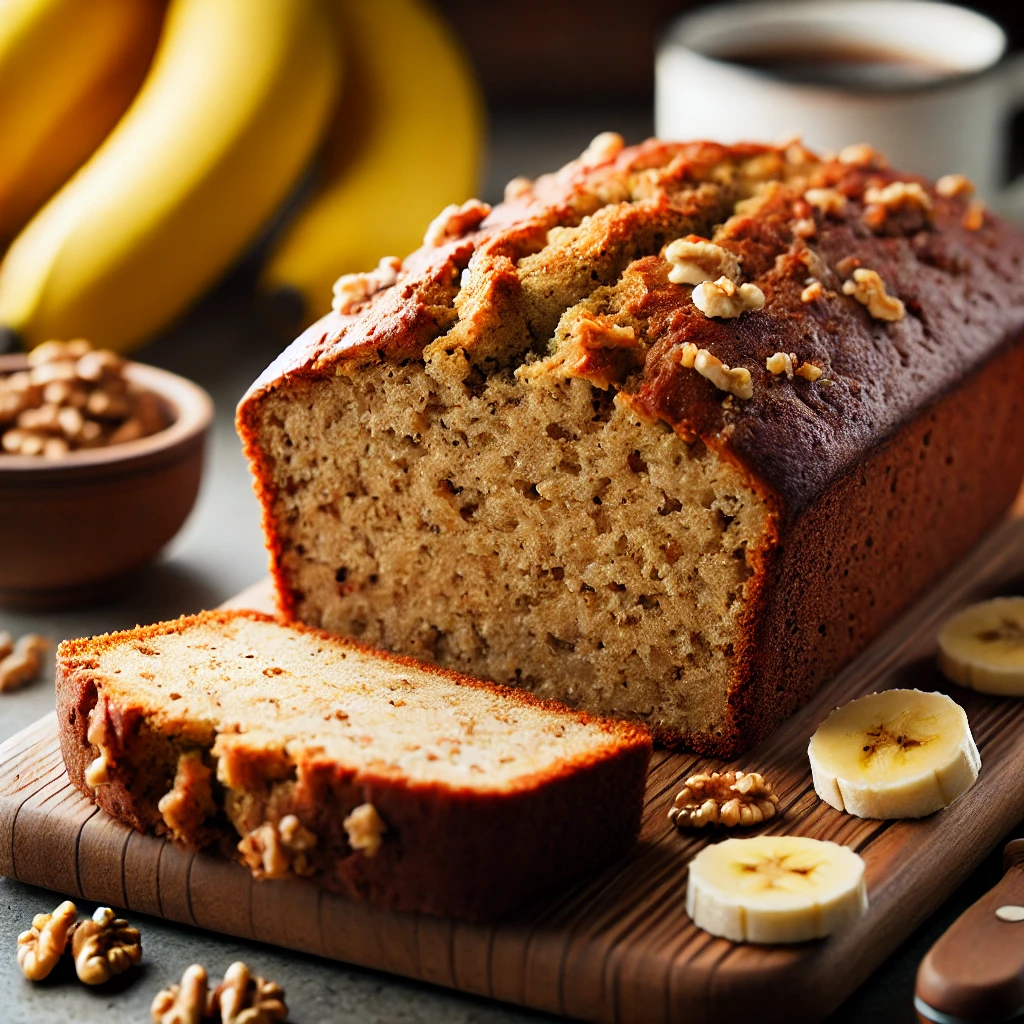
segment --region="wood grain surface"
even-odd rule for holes
[[[325,892],[302,880],[254,882],[242,867],[128,830],[99,811],[69,785],[63,769],[52,714],[0,746],[0,873],[63,893],[200,927],[280,945],[582,1020],[612,1022],[817,1021],[827,1016],[952,892],[1024,814],[1024,702],[980,696],[945,682],[933,666],[934,641],[939,622],[964,603],[999,593],[1024,592],[1024,520],[1009,520],[767,742],[732,764],[658,750],[652,760],[641,839],[627,859],[539,906],[490,926],[378,911]],[[713,836],[679,834],[665,817],[681,781],[696,770],[727,767],[761,771],[774,783],[784,812],[765,831],[835,840],[860,852],[866,860],[870,911],[857,926],[828,940],[789,947],[740,946],[695,929],[683,910],[687,862]],[[946,691],[966,708],[984,763],[976,786],[949,808],[923,821],[863,821],[836,811],[816,799],[805,752],[809,736],[832,708],[862,694],[897,685]],[[270,593],[265,585],[249,589],[230,605],[267,608]]]

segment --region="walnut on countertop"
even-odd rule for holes
[[[288,1010],[284,1000],[284,992],[280,985],[252,974],[243,962],[235,962],[227,970],[223,980],[210,995],[206,1009],[207,1017],[221,1020],[222,1024],[277,1024],[287,1019]]]
[[[0,631],[0,693],[17,688],[35,679],[39,674],[42,667],[43,657],[50,645],[48,640],[36,634],[25,634],[12,644],[10,634]]]
[[[26,978],[32,981],[42,981],[51,973],[65,951],[69,936],[77,919],[77,908],[72,901],[64,901],[50,914],[35,914],[31,928],[19,935],[17,942],[17,962]]]
[[[208,983],[207,973],[201,965],[195,963],[186,969],[179,984],[173,984],[156,995],[151,1004],[151,1014],[154,1024],[200,1024],[206,1014]]]
[[[668,813],[669,820],[678,828],[701,828],[709,824],[727,827],[756,825],[775,817],[778,812],[779,801],[770,784],[758,773],[745,773],[740,770],[721,773],[715,772],[697,774],[687,779]]]
[[[98,985],[127,970],[141,959],[142,951],[140,932],[125,920],[117,917],[110,907],[99,907],[90,919],[82,922],[76,926],[72,935],[72,951],[79,980],[88,985]]]

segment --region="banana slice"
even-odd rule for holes
[[[833,807],[863,818],[921,818],[950,804],[974,783],[982,764],[964,710],[946,695],[910,689],[895,689],[862,697],[832,712],[811,738],[808,750],[814,787],[819,797]]]
[[[828,936],[861,918],[868,905],[862,857],[849,849],[831,842],[792,836],[760,836],[746,839],[729,839],[701,850],[689,865],[686,910],[696,925],[712,934],[740,942],[767,943],[795,943]]]
[[[938,664],[944,675],[956,683],[986,693],[1008,696],[1024,696],[1024,597],[1008,597],[995,599],[965,608],[945,623],[939,634]]]

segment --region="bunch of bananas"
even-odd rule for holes
[[[269,293],[294,298],[295,328],[329,310],[332,283],[339,275],[373,266],[382,255],[410,251],[436,210],[474,191],[481,147],[481,109],[474,81],[452,36],[422,0],[0,0],[0,337],[31,347],[53,337],[87,337],[100,346],[126,352],[185,310],[264,233],[313,164],[314,188],[270,245],[259,286]]]

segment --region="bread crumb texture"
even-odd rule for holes
[[[819,159],[801,146],[648,143],[628,148],[606,136],[582,158],[533,182],[519,180],[494,210],[450,211],[426,247],[407,257],[394,285],[378,292],[352,316],[327,318],[302,337],[259,379],[239,408],[239,428],[256,477],[282,610],[305,622],[597,712],[637,718],[665,739],[724,753],[754,740],[768,720],[811,692],[809,679],[756,680],[757,634],[784,531],[879,444],[921,413],[1024,323],[1020,241],[993,218],[966,230],[967,192],[895,173],[869,146],[850,147],[836,159]]]

